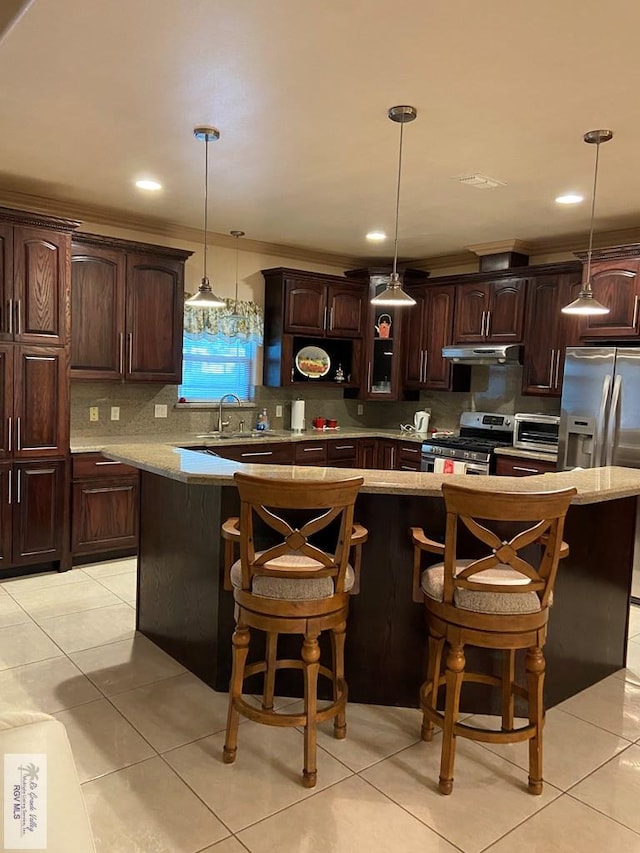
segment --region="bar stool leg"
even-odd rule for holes
[[[317,684],[319,668],[320,650],[318,642],[319,631],[313,631],[305,634],[302,650],[302,659],[304,663],[304,701],[306,721],[304,732],[304,753],[303,786],[310,788],[316,786],[317,774],[316,754],[317,750]]]
[[[237,624],[232,639],[233,652],[232,657],[232,673],[230,682],[228,714],[225,742],[223,750],[223,762],[229,764],[235,761],[237,753],[237,744],[239,720],[239,714],[234,701],[241,696],[244,677],[244,673],[249,646],[250,636],[249,628],[241,624]]]
[[[542,731],[544,719],[543,700],[543,693],[545,666],[545,660],[541,647],[532,647],[527,651],[526,662],[526,668],[528,692],[529,722],[535,726],[535,734],[529,741],[529,779],[528,784],[529,792],[535,795],[541,794],[543,789],[542,766]]]
[[[346,634],[346,622],[343,622],[331,631],[333,658],[333,701],[338,702],[341,689],[343,693],[342,707],[334,719],[334,738],[343,740],[346,736],[346,712],[344,700],[344,653]]]
[[[515,676],[515,649],[509,649],[504,651],[502,659],[502,731],[511,731],[514,727],[514,698],[513,687]]]
[[[446,693],[441,764],[439,787],[441,793],[447,795],[451,793],[453,786],[453,771],[455,756],[455,737],[453,729],[457,721],[460,695],[465,666],[464,647],[460,644],[452,644],[449,649],[446,664]]]
[[[428,647],[428,659],[427,680],[422,689],[420,699],[422,708],[427,707],[435,710],[437,705],[439,682],[444,644],[444,637],[436,635],[429,628]],[[433,739],[434,731],[434,723],[424,714],[420,738],[424,741],[429,742]]]
[[[273,710],[274,702],[275,678],[276,670],[277,646],[278,634],[275,632],[268,632],[266,644],[266,669],[264,681],[264,690],[262,706],[263,710]]]

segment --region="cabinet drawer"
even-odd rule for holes
[[[294,444],[294,463],[300,465],[325,465],[327,461],[327,441],[306,441]]]
[[[327,458],[329,462],[336,460],[352,459],[355,461],[357,453],[356,440],[337,440],[335,441],[329,441],[327,447]]]
[[[110,460],[98,453],[91,454],[81,454],[73,457],[72,476],[74,480],[83,479],[93,479],[97,477],[117,477],[121,476],[134,477],[138,475],[138,469],[120,462]]]
[[[400,441],[398,444],[398,455],[399,461],[409,463],[416,462],[419,468],[421,453],[421,444],[417,442],[404,442]]]
[[[215,451],[221,457],[235,461],[257,464],[292,464],[293,460],[292,447],[290,443],[274,444],[267,446],[256,443],[252,444],[220,448],[216,446]]]
[[[503,476],[528,476],[550,472],[555,472],[556,468],[556,463],[552,461],[540,460],[516,457],[498,457],[496,467],[496,474]]]

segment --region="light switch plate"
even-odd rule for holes
[[[154,414],[155,418],[167,418],[167,404],[155,404],[154,410]]]
[[[364,409],[363,404],[358,404],[357,407],[357,414],[359,415],[363,415]]]
[[[283,409],[282,405],[276,405],[275,412],[275,417],[280,419],[283,415]]]
[[[110,417],[112,421],[118,421],[120,418],[120,408],[115,406],[112,406],[110,412]]]
[[[97,422],[99,419],[99,407],[95,406],[89,408],[89,418],[90,422]]]

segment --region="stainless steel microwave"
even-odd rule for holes
[[[558,451],[558,441],[560,417],[554,415],[523,413],[516,413],[514,417],[514,447],[523,449],[540,451],[552,453]]]

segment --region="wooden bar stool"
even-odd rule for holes
[[[568,547],[562,540],[565,517],[576,489],[531,493],[494,493],[446,484],[442,485],[446,509],[445,545],[427,538],[421,528],[410,528],[414,551],[414,599],[424,599],[428,631],[429,655],[427,679],[420,689],[420,706],[423,713],[422,740],[432,741],[435,723],[443,732],[439,789],[444,795],[452,792],[456,736],[489,743],[529,742],[529,790],[533,795],[542,793],[542,731],[544,722],[543,691],[545,664],[543,650],[552,595],[559,559],[568,554]],[[501,687],[502,731],[490,731],[458,723],[461,688],[465,681]],[[464,648],[468,645],[503,651],[501,675],[467,672]],[[481,551],[483,555],[471,560],[458,557],[459,532],[470,532],[473,552]],[[514,697],[526,698],[528,706],[528,724],[514,729]],[[515,683],[515,651],[526,648],[526,686]],[[422,571],[422,552],[441,555],[445,560]],[[444,711],[437,710],[439,687],[445,686]],[[446,649],[445,673],[440,672]],[[509,540],[503,538],[508,522]],[[526,558],[519,553],[527,547]]]
[[[357,592],[362,546],[367,537],[367,530],[353,522],[355,499],[364,480],[360,477],[334,481],[265,479],[237,473],[233,475],[241,498],[240,517],[228,519],[224,524],[226,587],[233,590],[236,607],[236,626],[233,638],[233,655],[228,717],[223,757],[226,764],[236,761],[239,715],[261,723],[278,726],[304,726],[304,756],[303,785],[313,788],[317,780],[316,753],[317,723],[333,718],[335,738],[345,738],[347,687],[344,676],[344,645],[350,594]],[[301,714],[279,713],[273,709],[276,670],[288,668],[303,670],[304,710]],[[278,634],[299,634],[303,636],[301,659],[277,659]],[[262,709],[249,704],[242,696],[244,679],[257,673],[265,673]],[[247,665],[251,627],[266,632],[265,660]],[[328,677],[332,684],[332,703],[319,711],[317,707],[317,675]],[[325,630],[331,631],[333,662],[331,669],[320,664],[319,634]],[[265,548],[256,551],[256,539],[265,540]],[[234,562],[235,545],[239,545],[240,559]],[[353,548],[353,564],[348,562]]]

